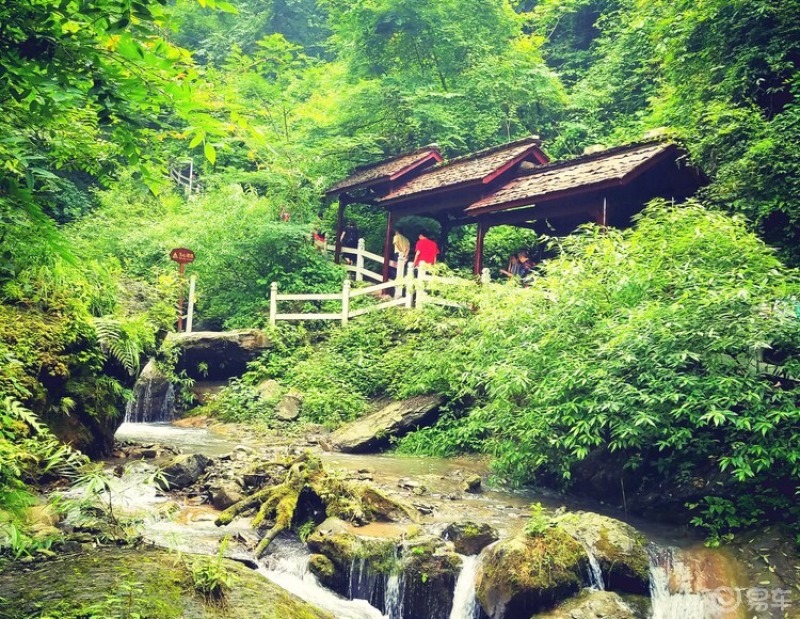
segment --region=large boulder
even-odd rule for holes
[[[497,531],[490,525],[486,523],[478,523],[471,521],[462,521],[449,524],[443,533],[443,537],[448,540],[453,542],[456,553],[467,555],[474,555],[479,553],[485,547],[499,539]]]
[[[549,528],[543,533],[532,536],[522,535],[500,541],[485,550],[476,580],[476,591],[478,600],[485,613],[492,619],[501,619],[505,617],[529,617],[533,614],[547,609],[577,593],[584,583],[584,578],[588,565],[588,559],[582,545],[560,528]]]
[[[174,409],[175,393],[173,385],[164,373],[159,368],[155,359],[151,358],[142,370],[135,384],[133,392],[133,398],[126,407],[126,420],[130,422],[144,422],[172,420],[174,416]]]
[[[440,395],[425,395],[390,403],[376,412],[351,423],[337,430],[331,437],[330,442],[335,450],[350,453],[360,453],[376,451],[387,445],[391,437],[399,437],[419,427],[431,424],[435,420],[443,399]]]
[[[161,471],[163,479],[158,482],[160,487],[164,490],[172,490],[185,488],[196,482],[203,474],[211,462],[209,458],[201,454],[181,454],[172,459]]]
[[[559,526],[585,545],[589,551],[596,557],[600,567],[605,587],[609,590],[644,595],[649,593],[649,558],[647,552],[647,539],[630,525],[615,519],[591,512],[572,512],[564,515],[559,519]]]
[[[302,405],[302,399],[297,393],[287,393],[276,406],[275,411],[275,417],[280,420],[285,421],[294,421],[300,416]]]
[[[402,557],[403,590],[401,592],[403,603],[402,619],[416,619],[422,617],[429,619],[448,619],[453,604],[455,585],[462,566],[462,559],[443,545],[441,540],[434,538],[423,538],[405,543],[403,548]]]
[[[196,380],[221,381],[244,373],[248,362],[252,361],[273,345],[262,331],[253,329],[218,332],[172,333],[167,336],[164,346],[168,348],[173,347],[178,349],[176,372],[185,371],[188,376]]]
[[[618,594],[607,591],[587,591],[579,596],[562,604],[555,610],[542,614],[535,615],[533,619],[639,619],[642,615],[623,600]]]

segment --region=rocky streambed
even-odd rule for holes
[[[443,459],[325,453],[316,435],[288,440],[263,438],[225,426],[214,428],[180,428],[165,424],[125,424],[117,435],[124,445],[108,467],[117,467],[119,487],[110,489],[120,509],[139,516],[144,541],[179,556],[224,554],[235,573],[258,577],[264,599],[281,599],[278,617],[333,616],[345,619],[490,619],[676,618],[793,617],[792,597],[800,609],[800,592],[791,576],[798,559],[779,534],[764,534],[741,547],[724,550],[707,549],[687,532],[634,520],[598,504],[561,496],[521,493],[489,487],[485,463],[471,459]],[[15,576],[31,583],[30,575],[50,572],[53,585],[71,570],[92,573],[77,558],[88,554],[33,564]],[[286,496],[271,491],[302,478],[289,522],[260,554],[259,543],[275,529]],[[0,595],[28,611],[43,601],[6,572],[0,580]],[[254,586],[251,581],[227,600],[229,616],[271,616],[250,613],[246,592]],[[157,468],[164,474],[159,487],[143,483]],[[780,570],[769,563],[774,553],[784,553],[786,561]],[[273,498],[238,509],[259,492]],[[146,614],[141,616],[200,616],[184,604],[183,614]],[[269,507],[259,528],[251,526],[263,505]],[[128,550],[130,556],[150,557],[153,551]],[[771,546],[768,555],[760,555],[760,547]],[[12,588],[24,593],[7,597]]]

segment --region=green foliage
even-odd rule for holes
[[[542,505],[538,502],[531,505],[531,515],[524,528],[525,534],[530,537],[538,537],[544,535],[553,525],[551,517],[546,514]]]
[[[224,604],[226,591],[233,585],[233,577],[224,564],[224,554],[230,539],[226,536],[221,543],[218,553],[214,557],[196,556],[189,560],[188,565],[194,590],[203,596],[208,602],[220,605]]]

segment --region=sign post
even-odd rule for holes
[[[170,259],[179,264],[179,281],[178,321],[177,328],[178,332],[182,332],[183,328],[184,280],[185,264],[192,263],[195,259],[195,255],[193,251],[185,248],[175,248],[170,253]]]

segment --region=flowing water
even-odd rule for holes
[[[476,595],[475,583],[478,567],[480,563],[480,555],[467,556],[461,555],[462,565],[455,587],[453,604],[449,619],[475,619],[478,614],[478,606]]]
[[[679,549],[658,530],[654,535],[662,545],[650,547],[650,564],[652,619],[740,619],[747,607],[742,602],[742,592],[748,582],[735,574],[730,557],[719,551],[685,544]],[[530,502],[542,498],[501,491],[484,492],[480,495],[460,494],[457,501],[440,498],[452,488],[459,488],[461,471],[480,471],[481,464],[474,461],[415,459],[387,456],[344,456],[340,454],[322,455],[326,463],[354,472],[369,469],[383,486],[396,486],[398,478],[411,475],[432,490],[420,500],[436,505],[436,513],[426,518],[431,527],[445,517],[453,520],[474,519],[489,522],[499,529],[502,536],[515,533],[524,524]],[[306,601],[327,610],[342,619],[403,619],[405,584],[403,574],[373,574],[364,561],[355,561],[351,567],[348,600],[321,586],[307,568],[310,553],[300,541],[279,537],[270,547],[271,552],[259,565],[259,573]],[[212,525],[216,512],[208,506],[183,506],[177,517],[157,519],[147,525],[146,537],[157,544],[189,551],[213,553],[223,535],[232,534],[250,540],[255,536],[246,518],[220,529]],[[165,424],[126,424],[120,428],[117,439],[159,443],[177,447],[187,452],[199,452],[213,457],[229,453],[239,441],[198,428],[179,428]],[[479,556],[462,557],[462,568],[456,582],[449,619],[475,619],[483,613],[475,598],[475,578],[480,562]],[[136,480],[126,472],[115,491],[149,509],[166,500],[153,491],[124,490],[125,486],[137,487]],[[591,548],[586,547],[590,566],[586,585],[595,589],[604,589],[599,563]],[[380,525],[367,525],[360,534],[381,534]],[[145,477],[145,465],[136,465],[130,474]]]
[[[602,572],[599,562],[592,548],[586,544],[582,543],[586,552],[589,562],[589,571],[588,573],[590,588],[601,591],[605,590],[605,587]]]

